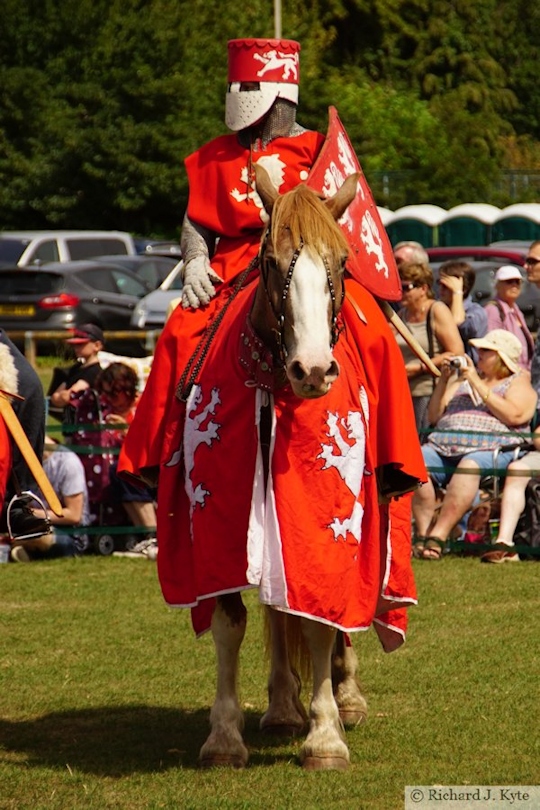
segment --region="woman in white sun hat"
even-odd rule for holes
[[[530,438],[530,422],[535,412],[537,399],[528,374],[520,369],[518,361],[522,347],[517,337],[499,328],[469,342],[478,350],[479,357],[476,369],[470,357],[463,356],[457,369],[451,358],[443,360],[441,374],[430,402],[428,416],[434,428],[422,449],[425,463],[430,473],[430,480],[416,491],[413,497],[413,513],[415,521],[415,556],[430,560],[440,559],[450,532],[472,505],[482,477],[490,470],[504,471],[513,459],[513,451],[501,451],[494,458],[494,450],[505,446],[525,444]],[[447,489],[439,513],[435,486]]]
[[[523,277],[519,268],[514,265],[504,265],[499,268],[495,275],[495,284],[496,296],[494,300],[486,304],[485,309],[488,320],[488,331],[496,329],[504,329],[512,333],[519,339],[521,346],[521,351],[518,361],[521,368],[530,371],[534,345],[534,341],[526,323],[523,313],[516,302],[523,289]]]

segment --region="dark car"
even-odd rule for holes
[[[72,329],[74,325],[91,322],[100,325],[103,330],[129,330],[131,315],[140,298],[147,294],[149,288],[135,273],[115,265],[89,260],[50,264],[45,267],[0,269],[0,324],[7,332],[25,330],[35,331]]]
[[[95,257],[93,260],[109,264],[115,264],[136,274],[148,287],[147,292],[153,291],[158,288],[178,262],[180,257],[172,255],[166,256],[153,254],[151,255],[138,255],[132,256],[108,255]]]
[[[524,280],[522,292],[516,302],[524,314],[530,332],[537,332],[540,326],[540,291],[537,287],[526,280],[526,274],[523,268],[523,261],[529,251],[525,249],[498,247],[473,248],[469,247],[459,248],[431,248],[427,251],[430,258],[430,264],[436,279],[441,264],[450,260],[463,260],[468,262],[475,272],[475,283],[472,293],[472,299],[483,305],[494,299],[495,295],[495,274],[498,268],[505,264],[517,266],[520,270]]]

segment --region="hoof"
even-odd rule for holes
[[[339,717],[345,728],[353,728],[366,722],[367,718],[367,709],[357,708],[339,708]]]
[[[224,767],[240,769],[245,767],[247,763],[247,759],[239,755],[216,754],[212,755],[206,756],[199,760],[199,768],[206,769],[217,767]]]
[[[302,767],[306,770],[312,771],[333,770],[343,771],[347,770],[349,766],[349,762],[345,757],[333,756],[326,757],[318,756],[306,756],[302,762]]]

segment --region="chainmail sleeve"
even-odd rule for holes
[[[187,265],[191,260],[201,256],[207,257],[208,261],[212,256],[215,249],[216,237],[214,233],[200,225],[191,221],[186,214],[183,221],[181,235],[181,249],[184,262]]]

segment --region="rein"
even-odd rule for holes
[[[293,254],[284,281],[280,302],[279,311],[275,308],[268,289],[269,270],[264,254],[268,240],[269,230],[267,229],[263,238],[259,255],[260,270],[267,300],[278,327],[275,331],[277,339],[277,346],[281,363],[285,364],[288,355],[288,351],[284,340],[286,309],[293,273],[297,262],[305,243],[301,237],[300,242]],[[335,287],[328,262],[325,257],[321,257],[326,272],[327,282],[330,293],[332,312],[330,345],[333,349],[338,340],[340,331],[338,324],[338,308],[336,304],[336,298]],[[342,284],[342,293],[339,308],[341,308],[345,294],[345,288]]]

